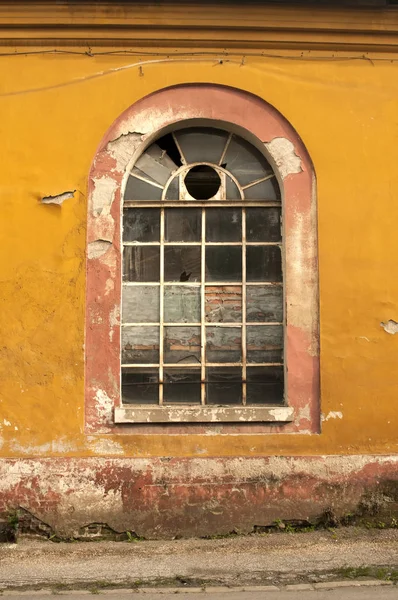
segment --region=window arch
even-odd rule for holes
[[[86,426],[93,431],[107,431],[114,423],[225,422],[283,422],[288,430],[317,431],[318,401],[317,291],[315,202],[311,164],[297,135],[276,111],[257,98],[230,88],[203,85],[172,88],[153,94],[125,112],[108,133],[96,157],[91,174],[88,237],[88,279],[86,355]]]

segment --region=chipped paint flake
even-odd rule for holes
[[[112,417],[113,401],[104,390],[98,389],[95,394],[96,406],[96,410],[99,417],[102,422],[107,423],[112,423]]]
[[[91,202],[93,215],[97,217],[101,215],[109,214],[118,184],[116,180],[108,176],[103,176],[94,180],[94,188],[92,193]]]
[[[381,326],[385,331],[387,333],[393,335],[397,333],[398,333],[398,322],[395,321],[390,319],[385,323],[381,322]]]
[[[42,198],[41,202],[44,204],[49,204],[62,205],[62,204],[65,200],[74,198],[74,193],[75,195],[76,190],[72,190],[74,191],[67,191],[55,196],[47,196]]]
[[[327,421],[331,419],[342,419],[343,417],[343,413],[339,411],[331,411],[326,415],[322,415],[321,420],[323,421]]]
[[[91,259],[97,259],[103,256],[107,251],[111,245],[112,245],[110,241],[106,240],[96,240],[88,243],[88,257],[91,261]]]
[[[265,144],[265,146],[275,162],[278,169],[283,179],[292,174],[300,173],[302,170],[300,157],[295,152],[294,146],[292,142],[285,138],[278,137],[273,139],[271,142]]]
[[[140,146],[142,144],[143,134],[139,133],[129,133],[120,135],[118,138],[108,143],[107,148],[110,154],[116,160],[116,169],[121,172],[124,171],[131,160],[136,151]]]

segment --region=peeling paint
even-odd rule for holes
[[[107,148],[110,154],[116,161],[116,169],[119,171],[124,172],[127,166],[131,160],[137,149],[142,143],[144,134],[135,132],[133,133],[130,132],[126,134],[122,134],[117,138],[108,143]]]
[[[382,328],[386,331],[386,333],[393,335],[397,333],[398,333],[398,322],[395,321],[390,319],[385,323],[381,322],[380,324]]]
[[[106,175],[93,180],[94,187],[91,198],[91,203],[93,215],[97,217],[103,214],[109,214],[114,198],[114,197],[118,184],[112,177]]]
[[[283,180],[289,175],[292,174],[300,173],[302,170],[300,157],[295,152],[294,144],[289,140],[285,138],[275,138],[270,142],[265,144],[265,146],[275,162],[278,169]]]
[[[49,204],[62,205],[62,204],[65,200],[74,198],[74,193],[75,195],[76,190],[72,190],[74,191],[67,191],[55,196],[47,196],[42,198],[41,202],[44,204]]]
[[[326,415],[322,415],[321,420],[323,421],[327,421],[330,419],[342,419],[343,417],[343,413],[339,411],[331,411]]]
[[[112,244],[107,240],[96,240],[88,243],[88,251],[87,251],[89,259],[97,259],[104,255]]]
[[[106,392],[100,389],[95,392],[96,410],[99,418],[102,423],[111,423],[112,419],[113,402]]]

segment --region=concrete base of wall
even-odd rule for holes
[[[0,461],[0,513],[6,514],[19,509],[31,515],[37,530],[68,537],[83,537],[91,531],[101,531],[101,524],[115,532],[132,532],[147,538],[160,538],[208,536],[233,532],[246,533],[270,525],[277,520],[295,520],[315,523],[322,519],[327,522],[378,519],[389,525],[398,517],[398,456],[362,456],[349,456],[173,459],[169,458],[144,459],[70,458],[34,459],[4,459]]]

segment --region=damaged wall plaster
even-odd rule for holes
[[[95,259],[99,258],[104,255],[112,244],[109,240],[98,239],[98,240],[93,241],[88,244],[88,259]]]
[[[384,329],[386,333],[393,335],[397,333],[398,333],[398,322],[395,321],[390,319],[385,323],[381,322],[380,324],[383,329]]]
[[[264,145],[274,160],[283,180],[289,175],[292,174],[300,173],[302,170],[300,157],[296,154],[294,146],[292,142],[285,138],[279,137],[274,139],[270,142]]]
[[[74,198],[74,193],[75,195],[76,190],[72,190],[74,191],[67,191],[55,196],[47,196],[42,198],[41,201],[44,204],[49,204],[62,205],[62,204],[65,200]]]

